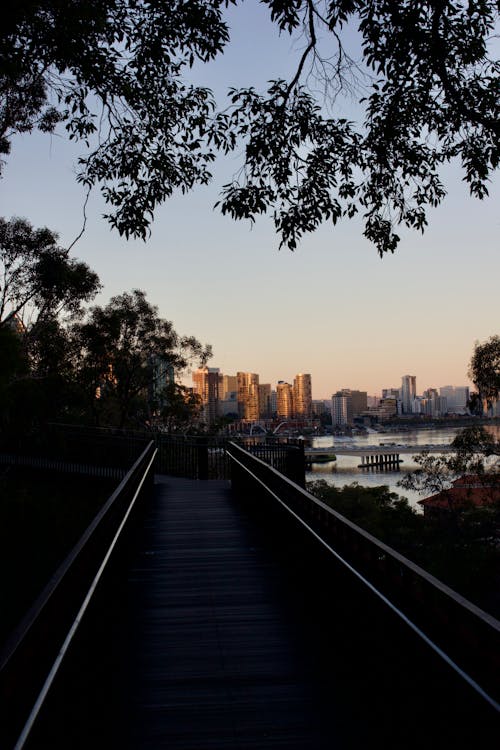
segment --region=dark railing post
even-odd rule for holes
[[[297,484],[302,487],[305,487],[305,461],[304,446],[302,442],[286,452],[286,470],[284,473]]]
[[[198,466],[198,479],[203,480],[207,480],[209,475],[208,446],[208,440],[205,438],[200,438],[198,442],[197,450]]]

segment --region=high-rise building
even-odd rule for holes
[[[367,410],[368,406],[368,399],[367,392],[355,390],[349,390],[345,389],[346,392],[350,393],[352,405],[352,411],[353,417],[360,415]]]
[[[272,413],[271,408],[271,384],[259,384],[259,414],[260,418],[266,419],[271,417]]]
[[[423,392],[422,401],[422,412],[428,416],[433,418],[442,416],[447,413],[448,409],[447,399],[445,396],[439,395],[437,389],[433,388],[430,388]]]
[[[401,399],[402,403],[403,414],[409,414],[414,413],[414,404],[416,396],[416,376],[412,375],[402,376]]]
[[[237,375],[221,375],[222,383],[220,389],[219,397],[224,400],[228,399],[228,394],[233,392],[237,392]]]
[[[294,379],[293,386],[293,404],[294,414],[297,419],[310,420],[312,413],[312,390],[311,375],[299,373]]]
[[[219,390],[220,378],[219,368],[214,368],[204,367],[194,371],[192,375],[194,392],[201,397],[203,418],[207,425],[212,425],[218,415]]]
[[[349,391],[345,389],[332,395],[331,405],[332,415],[332,426],[343,426],[352,424],[353,419],[352,404],[352,399]]]
[[[352,424],[354,416],[359,416],[367,411],[368,407],[368,399],[367,392],[344,388],[332,395],[332,424],[343,425]]]
[[[259,375],[254,373],[237,372],[237,379],[238,405],[238,412],[241,419],[256,421],[259,419]]]
[[[291,419],[293,416],[293,392],[292,385],[284,381],[278,381],[277,386],[277,415],[278,419]]]
[[[465,386],[461,387],[449,386],[444,386],[439,389],[440,395],[447,400],[448,413],[463,414],[467,413],[468,406],[467,406],[470,396],[469,387]]]
[[[277,416],[277,391],[273,389],[272,391],[271,389],[270,400],[270,406],[271,416],[273,417]]]

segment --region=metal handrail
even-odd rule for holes
[[[151,441],[130,469],[54,574],[7,642],[0,656],[0,686],[14,704],[17,700],[12,682],[18,682],[19,692],[23,696],[24,688],[23,668],[27,659],[22,652],[25,647],[28,653],[33,644],[26,645],[27,641],[35,639],[37,629],[47,630],[47,623],[43,620],[51,617],[50,608],[55,609],[59,600],[66,602],[68,591],[74,596],[73,613],[67,616],[71,620],[63,627],[55,651],[55,659],[41,670],[45,675],[30,693],[38,693],[31,707],[14,707],[14,711],[29,713],[19,733],[19,729],[15,730],[18,735],[15,750],[23,748],[66,653],[76,633],[128,519],[134,507],[146,480],[150,477],[157,450]],[[80,586],[78,592],[74,591],[82,576],[86,579]],[[106,536],[104,540],[96,538],[100,535]],[[97,552],[91,548],[93,543],[97,548]]]
[[[262,488],[336,559],[388,606],[421,638],[486,700],[496,711],[500,712],[500,696],[493,696],[495,685],[498,691],[498,673],[495,668],[495,652],[487,648],[493,638],[498,646],[500,639],[500,621],[482,610],[423,569],[315,497],[275,469],[249,453],[233,442],[228,447],[228,453],[233,464],[233,481],[237,489],[240,485],[238,471]],[[400,603],[394,603],[397,598],[397,589],[391,585],[394,578],[409,585],[402,600],[416,596],[414,604],[426,607],[430,603],[435,611],[441,605],[445,611],[451,602],[455,612],[463,612],[468,626],[473,621],[477,626],[479,634],[469,634],[473,643],[481,652],[491,685],[486,690],[435,642],[439,621],[431,637],[424,632],[421,624],[414,623],[416,608],[411,611],[411,617],[403,611]],[[464,622],[456,622],[452,618],[444,617],[445,630],[455,629],[460,637]],[[331,543],[338,540],[342,543],[336,549]],[[432,593],[426,597],[423,588],[429,588]],[[384,594],[381,590],[384,583],[388,584]],[[350,549],[352,554],[345,558],[346,550]],[[366,575],[373,570],[375,575]],[[337,549],[343,547],[341,555]],[[500,653],[497,647],[497,661]]]

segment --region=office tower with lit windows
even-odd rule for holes
[[[414,412],[414,404],[416,397],[416,376],[412,375],[402,376],[401,399],[402,403],[403,414],[410,414]]]
[[[310,420],[312,413],[312,392],[311,375],[299,373],[294,379],[293,386],[293,406],[295,418],[303,420]]]
[[[277,415],[278,419],[291,419],[294,413],[293,406],[293,390],[292,385],[284,381],[278,381],[276,390],[277,394]]]
[[[203,418],[207,425],[212,425],[216,419],[218,415],[220,375],[219,368],[214,368],[204,367],[194,371],[192,375],[194,392],[201,397]]]
[[[254,373],[237,372],[237,379],[238,407],[238,413],[241,419],[256,421],[259,419],[259,375]]]

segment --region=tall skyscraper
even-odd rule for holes
[[[292,385],[284,381],[278,381],[277,386],[277,415],[278,419],[291,419],[293,416],[293,392]]]
[[[412,375],[404,375],[402,377],[401,398],[402,402],[403,414],[411,414],[414,410],[414,403],[416,396],[416,376]]]
[[[311,375],[299,373],[294,379],[293,388],[293,406],[295,417],[299,419],[307,420],[311,419],[312,409],[312,390]]]
[[[205,367],[194,371],[192,375],[194,392],[201,397],[203,410],[203,419],[209,425],[213,424],[218,415],[219,389],[220,377],[219,368],[213,368]]]
[[[237,372],[238,411],[240,418],[247,420],[257,421],[259,418],[259,374],[253,373]]]
[[[271,409],[271,384],[259,384],[259,417],[265,419],[271,417],[272,412]]]
[[[219,395],[220,399],[227,399],[229,394],[237,391],[237,375],[222,375],[222,384]]]

